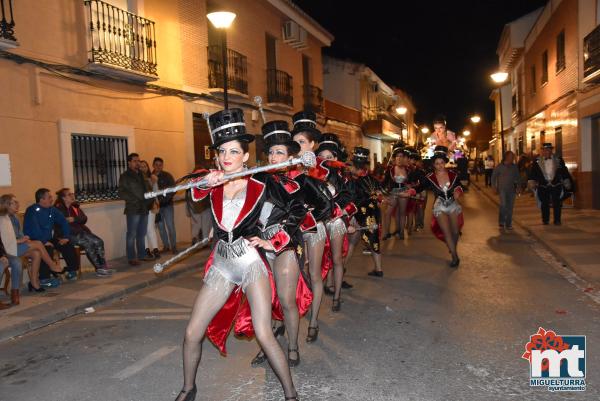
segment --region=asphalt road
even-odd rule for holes
[[[466,223],[459,247],[462,262],[458,271],[446,267],[449,256],[444,246],[426,229],[401,242],[395,240],[384,242],[384,279],[368,277],[370,258],[357,253],[348,267],[347,280],[355,285],[354,289],[343,292],[342,312],[334,314],[330,311],[331,299],[326,297],[322,306],[320,339],[312,345],[304,343],[308,320],[302,319],[300,339],[301,364],[292,371],[301,400],[527,400],[600,399],[600,359],[595,341],[600,341],[600,305],[560,274],[560,269],[545,250],[518,230],[509,234],[498,232],[495,206],[472,190],[464,199]],[[181,387],[181,341],[191,305],[201,283],[200,270],[181,276],[85,315],[73,318],[0,345],[0,401],[173,400]],[[229,337],[229,357],[222,357],[211,344],[206,343],[198,378],[199,400],[283,400],[280,384],[268,366],[251,369],[249,364],[257,349],[256,342]],[[529,386],[529,363],[520,357],[529,338],[540,326],[567,335],[587,335],[587,391],[580,393],[555,393]]]

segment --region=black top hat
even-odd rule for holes
[[[236,140],[244,142],[252,142],[255,137],[251,134],[247,133],[244,118],[243,110],[239,108],[231,108],[233,109],[222,110],[209,116],[209,125],[213,142],[212,148],[215,149],[222,144],[231,141]]]
[[[336,134],[330,133],[323,133],[320,138],[319,145],[316,151],[317,155],[324,150],[328,150],[334,154],[337,158],[341,154],[342,150],[342,146],[340,141]]]
[[[393,144],[392,149],[392,156],[394,156],[398,153],[403,151],[406,145],[404,141],[400,140]]]
[[[446,117],[445,116],[440,114],[441,115],[438,115],[434,118],[433,123],[434,124],[438,123],[438,124],[442,123],[441,124],[447,125],[446,121]]]
[[[542,148],[545,149],[553,149],[554,147],[552,143],[543,143]]]
[[[369,157],[370,153],[369,149],[362,147],[355,147],[354,150],[353,154],[352,161],[356,163],[365,163],[369,162]]]
[[[405,155],[411,159],[417,160],[417,159],[419,155],[418,151],[414,148],[412,147],[408,147],[404,149]]]
[[[302,132],[307,132],[311,133],[315,141],[320,142],[321,131],[317,129],[317,125],[316,121],[317,117],[315,112],[308,110],[295,113],[292,117],[293,125],[292,136]]]
[[[292,139],[292,135],[289,131],[289,127],[287,122],[282,120],[274,120],[266,123],[262,126],[262,133],[265,144],[264,150],[266,154],[270,148],[275,145],[285,145],[291,154],[297,154],[300,149],[300,145]]]
[[[433,162],[438,158],[442,158],[446,163],[449,161],[448,152],[448,148],[444,146],[439,145],[434,148],[434,152],[432,157],[431,155],[431,161]]]

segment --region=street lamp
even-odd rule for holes
[[[403,106],[400,106],[396,108],[396,112],[401,115],[405,115],[406,114],[408,110],[407,107]]]
[[[222,68],[223,80],[224,102],[224,108],[228,110],[228,94],[227,57],[227,46],[226,31],[231,25],[236,17],[236,14],[228,11],[219,11],[215,12],[207,13],[207,17],[216,29],[220,29],[222,37],[221,49],[222,51]]]
[[[499,122],[500,128],[501,144],[502,154],[504,154],[505,149],[504,140],[503,119],[502,96],[502,87],[508,78],[508,73],[500,71],[489,75],[498,88],[500,109],[500,115]]]
[[[481,117],[478,115],[474,115],[469,119],[475,124],[476,124],[480,122],[481,121]]]
[[[463,136],[467,137],[468,136],[472,133],[468,130],[464,130],[463,132]]]
[[[428,134],[430,132],[428,127],[422,127],[421,129],[421,133],[426,134]]]

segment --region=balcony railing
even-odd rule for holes
[[[323,100],[322,89],[311,85],[304,85],[304,110],[311,110],[317,113],[323,113]]]
[[[17,41],[14,35],[14,28],[15,24],[14,22],[13,13],[12,0],[0,0],[0,11],[1,15],[0,26],[0,40],[16,42]]]
[[[286,72],[274,69],[267,69],[267,102],[272,103],[279,103],[293,107],[293,92],[292,77]]]
[[[243,94],[248,94],[247,65],[247,57],[235,51],[227,48],[227,80],[228,88]],[[223,88],[222,48],[219,44],[206,47],[208,51],[209,88]]]
[[[600,77],[600,24],[594,30],[585,37],[583,43],[584,55],[584,69],[583,73],[584,81],[589,81],[594,80]]]
[[[91,45],[89,52],[89,62],[96,64],[102,64],[149,76],[157,77],[156,43],[155,26],[154,22],[99,0],[84,0],[89,19],[89,34]]]

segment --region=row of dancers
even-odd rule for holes
[[[341,293],[345,263],[361,240],[367,245],[374,264],[370,276],[383,277],[380,243],[382,226],[380,207],[384,201],[388,204],[386,216],[397,215],[396,227],[403,227],[406,207],[411,199],[416,200],[427,189],[432,189],[436,197],[433,212],[439,237],[445,240],[452,255],[451,266],[457,267],[459,261],[456,249],[462,212],[458,202],[461,192],[456,175],[444,167],[448,160],[447,149],[440,147],[432,158],[434,171],[428,174],[402,161],[412,155],[400,142],[393,147],[394,163],[387,169],[385,178],[381,183],[369,173],[369,149],[355,147],[349,167],[345,162],[343,145],[335,134],[319,132],[315,112],[302,111],[293,115],[293,130],[282,120],[266,122],[261,129],[269,164],[278,165],[309,152],[317,153],[316,164],[310,167],[296,165],[282,169],[253,173],[231,180],[228,176],[246,171],[250,144],[256,137],[247,132],[242,109],[221,110],[207,117],[213,146],[217,154],[219,170],[197,172],[205,185],[192,188],[192,200],[198,201],[209,197],[213,220],[213,248],[205,267],[204,282],[194,303],[183,341],[183,388],[175,401],[193,401],[197,393],[195,380],[202,353],[202,345],[205,335],[225,355],[227,338],[233,328],[235,335],[256,336],[261,350],[251,363],[255,365],[268,361],[282,385],[285,400],[299,400],[289,368],[300,364],[298,342],[300,317],[311,312],[306,343],[317,342],[319,331],[318,317],[324,290],[323,280],[330,273],[333,281],[332,312],[341,311]],[[275,337],[287,332],[287,356]]]

